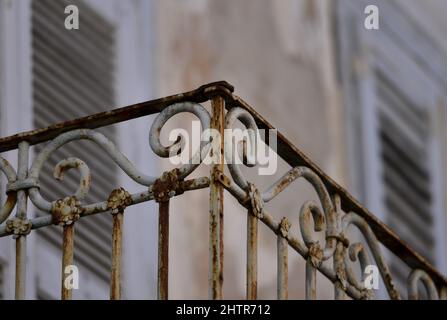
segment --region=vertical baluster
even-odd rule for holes
[[[288,218],[283,218],[281,221],[277,238],[277,273],[278,271],[277,280],[277,300],[284,300],[288,299],[288,244],[287,239],[288,232],[290,228],[290,224],[287,219]]]
[[[62,277],[61,300],[72,300],[72,289],[68,281],[68,277],[66,279],[67,271],[69,271],[69,267],[73,265],[74,249],[74,221],[73,223],[64,225],[63,228],[63,235],[62,258]]]
[[[26,281],[25,283],[26,273],[26,240],[25,236],[18,236],[16,240],[16,266],[15,273],[16,271],[15,290],[15,300],[21,300],[25,299],[26,294],[25,289]]]
[[[306,286],[305,290],[306,292],[306,299],[309,300],[316,300],[316,269],[313,265],[311,261],[311,258],[309,257],[306,262]]]
[[[25,290],[26,286],[26,234],[19,234],[16,238],[16,268],[15,291],[15,299],[19,300],[21,299],[25,299],[26,294]],[[17,176],[19,181],[26,179],[27,177],[29,157],[29,142],[20,142],[18,150],[18,172]],[[22,221],[26,221],[27,217],[27,193],[24,189],[17,192],[17,207],[16,218]]]
[[[74,224],[80,217],[81,209],[79,200],[74,196],[58,200],[53,203],[51,213],[52,213],[53,223],[57,225],[61,225],[63,228],[62,255],[61,286],[61,300],[70,300],[72,297],[72,285],[71,281],[73,280],[71,276],[73,263],[74,241]]]
[[[121,268],[122,246],[122,231],[123,227],[124,211],[120,211],[112,214],[113,220],[112,243],[112,265],[111,272],[110,295],[110,300],[121,300]]]
[[[124,212],[126,207],[132,204],[132,199],[130,194],[123,188],[120,188],[113,190],[108,199],[107,203],[107,207],[111,212],[113,219],[112,242],[112,260],[110,284],[110,300],[117,300],[121,299],[121,270],[122,248],[122,239],[124,216]]]
[[[247,300],[257,300],[257,253],[258,231],[258,220],[256,216],[252,213],[250,209],[247,215],[247,255],[246,286],[246,296]]]
[[[344,260],[345,250],[344,246],[342,242],[338,241],[336,245],[336,248],[333,259],[334,270],[336,271],[337,279],[334,285],[334,296],[336,300],[344,300],[345,298],[346,270],[345,272]]]
[[[212,147],[211,154],[214,162],[211,168],[210,201],[209,231],[210,239],[209,284],[209,299],[222,299],[223,269],[223,191],[223,187],[215,177],[219,172],[223,172],[224,166],[223,160],[224,150],[224,101],[222,97],[214,97],[212,100],[212,111],[211,128],[221,136],[213,136]]]
[[[168,282],[169,260],[169,200],[159,202],[158,242],[158,300],[168,300]]]

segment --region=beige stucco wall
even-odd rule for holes
[[[333,75],[329,13],[329,1],[294,1],[246,0],[242,1],[192,0],[182,1],[157,1],[156,10],[158,37],[155,47],[157,51],[157,97],[195,88],[204,83],[219,80],[226,80],[236,87],[235,93],[252,105],[274,125],[329,173],[341,182],[345,180],[342,152],[335,152],[340,146],[338,98]],[[171,298],[207,298],[208,246],[208,191],[187,194],[173,201],[171,215]],[[245,276],[245,237],[246,215],[237,203],[226,193],[225,212],[225,256],[224,295],[228,298],[240,298],[244,296]],[[260,298],[274,298],[276,293],[276,240],[272,233],[264,227],[260,227],[259,286]],[[269,208],[278,221],[286,215],[295,226],[291,232],[297,232],[298,216],[299,209],[304,200],[316,197],[307,184],[299,182],[279,196]],[[302,298],[304,294],[304,260],[290,249],[290,297]],[[254,179],[266,187],[287,171],[290,167],[281,163],[275,176]],[[322,286],[320,298],[332,298],[332,292],[324,281],[319,281]],[[183,120],[173,120],[172,126],[178,125]],[[200,173],[207,174],[207,167]]]

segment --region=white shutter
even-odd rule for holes
[[[384,77],[379,75],[377,83],[377,95],[379,119],[379,125],[378,132],[380,144],[380,155],[383,170],[382,177],[384,188],[384,201],[387,214],[387,223],[407,242],[430,261],[434,262],[434,238],[433,227],[434,223],[432,201],[430,157],[431,156],[430,145],[429,115],[427,110],[415,105],[410,101]]]
[[[376,71],[376,95],[378,126],[376,134],[379,142],[379,158],[381,162],[382,173],[380,178],[383,188],[382,197],[386,224],[390,226],[397,234],[402,239],[431,263],[436,264],[436,241],[435,214],[433,182],[432,154],[430,141],[433,137],[430,128],[430,109],[423,106],[418,106],[384,75]],[[389,260],[391,271],[402,293],[409,270],[400,259],[393,258]]]
[[[76,0],[32,0],[32,55],[34,128],[41,128],[59,122],[110,109],[114,104],[115,44],[113,25],[82,1]],[[78,157],[87,163],[92,173],[92,188],[85,202],[89,203],[106,200],[110,191],[117,187],[117,168],[105,153],[93,143],[85,141],[77,141],[63,147],[54,154],[45,166],[40,178],[42,193],[46,199],[53,200],[74,194],[79,181],[77,172],[69,172],[62,183],[55,181],[52,175],[53,168],[60,160],[70,156]],[[111,218],[107,213],[83,219],[77,223],[75,231],[75,263],[89,269],[101,279],[108,281],[110,266]],[[80,15],[80,30],[66,30],[64,26],[64,8],[70,4],[78,5]],[[42,237],[59,248],[61,244],[60,228],[51,227],[38,232]],[[99,130],[111,139],[116,141],[116,131],[112,126]],[[43,145],[38,145],[35,152],[41,151]]]

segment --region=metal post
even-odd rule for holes
[[[26,294],[25,290],[26,282],[25,283],[26,275],[26,237],[21,235],[16,240],[16,266],[15,273],[16,271],[15,288],[15,300],[21,300],[25,299],[25,294]]]
[[[258,220],[256,216],[249,210],[247,217],[247,258],[246,281],[246,296],[247,300],[257,300],[257,252],[258,230]]]
[[[334,296],[336,300],[345,300],[345,291],[346,273],[344,265],[344,260],[345,250],[344,246],[342,242],[338,241],[336,247],[333,259],[334,270],[336,271],[337,279],[334,284]]]
[[[158,300],[168,300],[168,291],[169,257],[169,200],[159,202],[159,207],[158,246]]]
[[[306,300],[316,300],[316,269],[313,265],[311,261],[311,258],[308,258],[306,262],[306,285],[305,289],[306,295]]]
[[[277,273],[278,271],[277,280],[277,300],[286,300],[288,297],[288,244],[286,239],[280,235],[278,235],[277,240]]]
[[[63,300],[72,300],[72,290],[70,286],[66,282],[67,278],[66,277],[66,271],[70,271],[66,268],[73,265],[74,249],[74,223],[63,226],[63,235],[62,258],[62,275],[61,298]]]
[[[288,218],[283,218],[280,223],[277,238],[277,300],[284,300],[288,299],[288,244],[287,240],[288,232],[291,226],[287,219]]]
[[[121,299],[121,268],[122,246],[122,232],[124,215],[122,210],[118,212],[113,214],[112,213],[113,219],[112,244],[112,264],[111,273],[110,296],[110,300],[117,300]]]
[[[210,199],[210,213],[209,222],[210,250],[209,273],[209,299],[222,299],[223,269],[223,186],[215,178],[219,172],[223,172],[224,166],[223,160],[224,158],[224,101],[222,97],[214,97],[212,100],[212,111],[211,128],[221,136],[213,138],[211,152],[214,162],[211,168]]]
[[[122,249],[122,245],[123,225],[125,208],[132,203],[131,195],[123,188],[119,188],[112,191],[107,201],[107,209],[111,210],[113,220],[112,239],[112,259],[110,285],[110,300],[117,300],[121,299],[121,271]]]
[[[25,299],[26,291],[26,235],[18,235],[16,239],[16,268],[15,291],[15,299],[20,300]],[[18,171],[17,176],[19,181],[26,179],[28,170],[29,160],[29,142],[20,142],[18,150]],[[23,220],[27,220],[27,191],[23,190],[19,190],[17,193],[17,205],[16,218]]]

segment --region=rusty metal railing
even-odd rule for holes
[[[305,291],[307,299],[316,299],[316,272],[321,272],[334,284],[335,299],[343,299],[347,296],[356,299],[374,298],[374,291],[368,288],[352,269],[350,260],[359,262],[363,269],[372,262],[378,267],[390,299],[401,299],[393,283],[393,277],[381,252],[380,243],[396,255],[412,270],[408,277],[408,297],[419,298],[418,283],[424,283],[428,299],[447,298],[447,279],[334,181],[276,130],[277,154],[292,167],[285,175],[265,191],[259,190],[257,186],[247,181],[237,165],[228,164],[230,176],[224,174],[224,160],[212,163],[209,176],[187,180],[188,176],[199,166],[200,162],[192,162],[165,173],[159,178],[148,176],[141,172],[103,135],[93,129],[152,114],[158,114],[150,130],[150,146],[159,157],[169,157],[172,151],[181,151],[181,140],[166,148],[160,144],[160,130],[169,118],[181,112],[192,113],[201,120],[202,130],[210,128],[220,133],[223,139],[202,141],[196,158],[209,151],[223,159],[226,147],[232,141],[224,141],[224,129],[232,128],[237,120],[252,130],[274,129],[266,120],[245,102],[233,94],[233,87],[225,82],[215,82],[192,91],[107,112],[0,139],[0,152],[18,149],[18,162],[17,173],[10,163],[1,157],[0,168],[8,180],[6,191],[7,199],[0,211],[0,237],[13,235],[16,242],[15,298],[25,298],[26,260],[26,240],[31,231],[54,224],[63,228],[61,299],[71,299],[72,291],[63,285],[65,267],[73,263],[74,230],[77,220],[109,211],[113,216],[110,299],[121,299],[121,277],[122,229],[125,208],[139,203],[155,200],[159,206],[158,299],[168,299],[169,203],[171,198],[192,190],[210,188],[209,241],[209,298],[222,299],[224,246],[223,235],[223,200],[225,188],[247,209],[247,244],[246,299],[257,299],[258,259],[258,222],[264,223],[277,237],[277,298],[285,300],[288,296],[288,247],[292,248],[306,260]],[[83,204],[90,187],[90,170],[82,160],[75,158],[64,159],[55,167],[55,176],[61,178],[65,171],[76,167],[80,172],[81,180],[76,194],[50,203],[42,197],[39,190],[39,175],[43,165],[54,151],[69,142],[83,139],[94,141],[133,180],[147,189],[133,195],[121,188],[111,191],[109,198],[95,204]],[[301,238],[294,237],[289,231],[291,223],[285,218],[277,222],[263,206],[300,177],[307,180],[317,193],[321,205],[311,201],[305,202],[300,211],[299,220]],[[31,219],[27,218],[28,199],[39,209],[51,214]],[[29,147],[44,142],[48,143],[29,165]],[[355,226],[363,236],[365,244],[349,238],[348,226]],[[325,246],[315,240],[314,231],[325,233]],[[211,100],[211,114],[200,104]],[[12,218],[14,206],[17,212]]]

